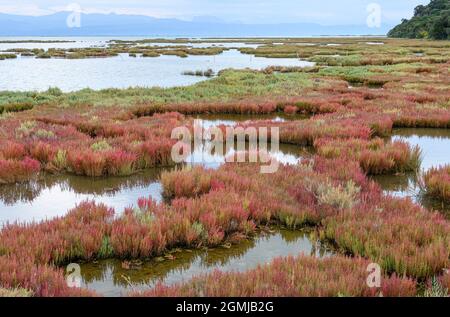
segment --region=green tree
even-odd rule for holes
[[[402,22],[391,30],[388,34],[389,37],[406,38],[429,38],[443,40],[450,39],[450,25],[449,21],[450,15],[450,0],[433,0],[426,6],[421,5],[417,6],[414,11],[414,15],[410,20],[402,19]]]
[[[435,39],[441,40],[450,39],[449,35],[450,35],[448,32],[450,27],[450,15],[446,14],[436,19],[434,23],[432,25],[430,32],[430,37],[434,38]]]

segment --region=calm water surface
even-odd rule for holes
[[[450,129],[430,129],[423,128],[419,129],[395,129],[393,135],[393,140],[404,140],[414,146],[419,146],[423,154],[423,161],[421,167],[423,170],[427,170],[433,167],[441,166],[446,164],[450,164]]]
[[[94,200],[99,203],[103,203],[110,207],[114,207],[117,213],[122,212],[126,207],[135,206],[139,197],[151,197],[158,202],[162,200],[162,187],[159,181],[160,169],[146,171],[129,177],[111,177],[93,178],[69,175],[56,176],[52,175],[43,175],[37,180],[22,184],[6,185],[0,185],[0,225],[9,222],[25,222],[46,220],[59,216],[63,216],[71,209],[81,202],[87,200]]]
[[[153,169],[126,177],[106,177],[94,178],[71,175],[42,175],[35,181],[19,184],[0,185],[0,226],[8,222],[24,222],[39,221],[64,215],[82,201],[93,200],[114,208],[117,214],[121,213],[125,208],[135,206],[140,197],[151,197],[159,203],[162,199],[162,186],[159,180],[162,171],[175,169],[175,167],[162,169]],[[235,146],[228,147],[221,152],[212,151],[207,143],[201,143],[198,147],[194,147],[193,152],[184,162],[188,165],[200,165],[209,168],[217,168],[224,164],[226,156],[236,153],[237,149]],[[241,120],[254,120],[258,119],[271,120],[297,120],[303,117],[297,116],[271,115],[256,116],[240,116],[238,120],[232,116],[208,116],[202,117],[205,126],[216,126],[225,122],[232,126]],[[309,155],[309,149],[291,145],[282,145],[274,151],[269,148],[269,155],[284,164],[297,164],[301,158]]]
[[[41,175],[38,180],[19,184],[0,185],[0,225],[17,221],[24,222],[39,221],[65,215],[71,209],[81,202],[87,200],[94,200],[99,203],[103,203],[114,208],[118,215],[126,208],[136,206],[138,199],[142,197],[151,197],[158,202],[162,201],[162,187],[159,178],[162,171],[175,168],[154,169],[126,177],[106,177],[94,178],[71,175]],[[186,159],[187,165],[200,166],[216,169],[225,163],[225,157],[237,152],[233,149],[229,149],[220,154],[211,152],[206,144],[202,145],[194,149],[193,154]],[[270,151],[270,156],[276,158],[281,164],[296,164],[303,156],[310,155],[306,149],[290,145],[280,145],[279,151]]]
[[[259,69],[274,65],[281,66],[311,66],[315,63],[295,59],[267,58],[244,54],[242,54],[237,50],[233,49],[214,56],[191,56],[184,58],[163,55],[157,58],[131,57],[126,54],[119,54],[118,56],[103,58],[73,59],[37,59],[33,57],[19,57],[15,59],[0,60],[0,90],[31,91],[44,91],[51,87],[57,87],[66,92],[89,88],[96,90],[110,88],[146,87],[163,87],[186,86],[205,80],[205,77],[182,75],[186,71],[191,71],[212,69],[215,73],[228,68],[242,69],[246,68]]]
[[[0,37],[0,42],[5,41],[9,41],[9,43],[0,43],[0,51],[10,50],[18,48],[31,49],[37,48],[47,50],[51,48],[69,49],[74,48],[105,47],[111,44],[114,44],[113,40],[124,40],[135,41],[145,39],[138,37],[117,37],[113,38],[107,37]],[[158,42],[141,44],[137,43],[135,45],[142,45],[166,47],[167,46],[190,46],[196,48],[203,48],[215,46],[230,48],[236,48],[247,47],[254,48],[258,47],[258,44],[252,44],[240,42],[228,42],[224,43],[220,42],[214,42],[211,40],[210,42],[200,43],[198,42],[192,43]],[[46,41],[63,41],[65,42],[50,43],[52,42],[42,43],[24,42],[29,40]],[[19,43],[10,43],[14,41],[23,41]]]
[[[419,146],[423,154],[423,160],[420,168],[424,171],[431,169],[429,168],[450,164],[450,129],[428,129],[422,128],[420,129],[398,129],[393,131],[393,140],[402,140],[406,141],[413,146]],[[410,197],[415,201],[430,209],[440,210],[450,217],[450,205],[441,201],[422,196],[418,182],[416,173],[409,173],[398,175],[384,175],[373,177],[381,186],[385,192],[398,197]]]
[[[41,175],[38,180],[22,184],[0,185],[0,224],[17,221],[22,222],[38,221],[64,215],[77,204],[88,199],[104,203],[114,208],[119,215],[125,207],[135,206],[139,197],[151,197],[157,201],[162,201],[162,187],[159,181],[159,176],[163,169],[154,169],[126,177],[93,178],[68,175],[57,176],[51,175]],[[450,163],[450,131],[443,129],[402,129],[394,132],[393,139],[400,139],[405,140],[413,145],[418,145],[423,151],[424,156],[422,168],[426,170],[432,167]],[[374,177],[386,192],[392,195],[402,197],[410,196],[416,201],[432,208],[446,211],[450,210],[450,206],[437,201],[431,201],[421,197],[420,190],[414,174],[404,175],[386,175]],[[217,168],[225,162],[225,157],[236,152],[236,147],[229,147],[220,152],[212,151],[208,144],[203,143],[194,149],[193,154],[186,159],[187,165],[200,165],[210,168]],[[311,155],[311,150],[293,145],[282,145],[276,151],[269,149],[269,154],[283,164],[297,164],[301,158]],[[251,119],[287,120],[291,118],[280,115],[269,115],[267,116],[241,116],[237,118],[233,116],[201,116],[205,125],[212,126],[220,124],[231,125]]]
[[[249,121],[261,120],[265,120],[275,122],[283,122],[297,120],[304,120],[310,118],[310,116],[306,115],[297,114],[293,115],[289,115],[284,113],[273,113],[271,114],[243,114],[206,114],[198,115],[191,117],[194,119],[199,119],[203,121],[203,127],[206,129],[214,126],[218,126],[222,125],[227,126],[233,126],[239,123],[243,123]]]
[[[69,49],[76,48],[102,47],[106,47],[108,43],[108,38],[88,37],[77,37],[71,38],[57,37],[53,38],[41,37],[0,37],[0,41],[10,41],[9,43],[0,43],[0,51],[11,50],[19,48],[20,49],[34,49],[34,48],[47,50],[51,48]],[[51,42],[42,43],[25,42],[17,43],[11,43],[11,41],[27,41],[27,40],[48,41],[64,41],[64,42],[49,43]]]
[[[171,253],[175,258],[171,260],[160,258],[142,262],[125,269],[120,260],[105,260],[81,265],[82,286],[88,288],[106,296],[120,296],[132,291],[144,290],[154,286],[158,281],[169,285],[189,280],[193,277],[216,270],[225,271],[246,271],[271,262],[275,257],[304,254],[319,257],[332,256],[331,252],[318,243],[310,239],[307,232],[281,230],[274,233],[259,237],[253,240],[247,240],[229,248],[221,247],[207,250],[181,251]]]

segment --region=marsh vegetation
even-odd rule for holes
[[[238,48],[244,55],[277,58],[307,59],[317,64],[306,68],[279,66],[256,69],[225,69],[210,79],[186,87],[83,90],[66,93],[56,88],[40,92],[0,91],[0,196],[4,203],[1,212],[23,200],[33,200],[48,188],[65,186],[76,193],[88,194],[89,201],[79,201],[61,211],[40,208],[42,218],[34,222],[18,217],[0,229],[0,286],[13,293],[22,289],[35,296],[92,296],[96,294],[150,296],[411,296],[433,294],[432,290],[450,288],[450,225],[448,214],[450,156],[445,152],[450,124],[450,43],[434,41],[350,38],[281,39],[241,39],[246,43],[258,46]],[[202,165],[175,166],[171,159],[171,129],[180,126],[191,128],[195,118],[207,119],[212,126],[278,127],[282,153],[294,155],[294,164],[282,164],[274,174],[261,174],[257,163],[224,163],[213,167]],[[183,49],[175,46],[197,42],[189,39],[154,39],[137,42],[114,40],[106,50],[107,54],[146,45],[159,54],[153,43],[173,44],[170,54],[220,54],[221,49]],[[280,229],[296,248],[268,259],[261,247],[256,255],[249,257],[253,244],[264,245],[260,238],[262,233],[277,237]],[[84,263],[84,288],[69,288],[65,282],[63,268],[71,262]],[[287,237],[307,230],[309,243],[328,247],[333,251],[323,257],[302,248]],[[367,288],[367,265],[377,263],[382,267],[383,281],[381,288]],[[410,175],[415,175],[422,200],[404,190]],[[199,267],[209,267],[209,259],[221,270],[198,275]],[[243,260],[240,272],[227,270],[227,263]],[[203,43],[235,43],[236,39],[209,39]],[[217,262],[208,255],[223,251],[228,254]],[[154,176],[139,178],[153,170],[161,171]],[[126,199],[126,204],[115,201],[110,197]],[[125,192],[128,188],[132,191],[131,202]],[[123,287],[131,281],[137,289]],[[152,192],[157,183],[157,195]]]

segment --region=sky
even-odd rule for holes
[[[0,0],[0,13],[37,16],[50,14],[61,11],[67,11],[68,7],[74,4],[78,5],[83,13],[106,13],[146,15],[158,18],[174,18],[188,21],[197,19],[230,22],[255,23],[291,23],[295,22],[308,23],[316,23],[324,25],[334,25],[365,24],[368,15],[367,6],[372,3],[380,4],[382,24],[396,24],[403,18],[408,18],[412,16],[414,7],[420,4],[428,4],[430,0],[318,0],[314,1],[308,0],[74,0]]]

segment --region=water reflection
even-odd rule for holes
[[[441,166],[446,164],[450,164],[450,129],[430,129],[426,128],[412,129],[394,129],[392,139],[395,140],[402,140],[407,142],[413,146],[419,146],[423,154],[423,160],[421,166],[422,171],[426,171],[433,167]],[[385,192],[396,197],[410,197],[416,202],[429,209],[437,210],[441,211],[450,218],[450,204],[441,201],[424,195],[421,191],[418,180],[418,176],[414,173],[406,174],[376,176],[372,178],[377,181]]]
[[[420,189],[418,185],[417,179],[417,175],[414,173],[406,173],[408,174],[386,175],[378,175],[371,177],[379,183],[383,190],[394,196],[399,197],[416,197],[419,193]]]
[[[0,37],[0,51],[4,51],[18,49],[41,49],[45,50],[52,49],[70,49],[81,48],[100,47],[100,48],[117,45],[116,42],[107,37],[52,37],[48,38],[42,37]],[[190,43],[162,42],[143,43],[135,42],[128,42],[128,46],[156,46],[160,47],[177,46],[183,46],[197,48],[219,47],[230,48],[242,48],[246,47],[251,48],[257,48],[260,44],[253,44],[238,42],[206,42],[202,43],[198,42]],[[142,38],[131,37],[127,38],[119,37],[114,39],[122,40],[137,41],[142,40]],[[42,42],[31,42],[37,40]],[[52,42],[43,42],[44,41],[54,41]]]
[[[442,129],[416,128],[412,129],[408,128],[409,129],[394,129],[392,140],[403,140],[414,146],[418,145],[421,149],[423,154],[422,169],[427,170],[434,166],[435,167],[447,164],[450,164],[450,129]]]
[[[192,152],[185,160],[186,163],[192,166],[196,166],[200,165],[209,168],[217,169],[226,162],[226,158],[242,152],[251,150],[248,142],[246,142],[244,151],[236,144],[227,145],[226,143],[223,147],[215,148],[211,142],[206,141],[195,145]],[[299,163],[301,159],[311,155],[311,150],[308,148],[300,147],[295,145],[285,144],[280,144],[278,148],[271,148],[269,143],[267,150],[269,157],[278,161],[279,163],[287,165],[294,165]],[[262,158],[258,153],[258,160]],[[259,161],[264,165],[267,165],[263,161]],[[246,159],[248,162],[248,157]]]
[[[68,211],[84,200],[94,200],[99,203],[103,203],[114,208],[119,213],[125,208],[135,205],[140,197],[151,197],[157,201],[162,201],[162,187],[158,180],[162,169],[152,169],[127,177],[110,177],[94,178],[70,175],[43,175],[37,180],[22,184],[0,185],[0,224],[17,221],[22,222],[39,221],[65,215]]]
[[[216,146],[212,141],[205,141],[194,144],[192,152],[185,160],[189,165],[201,165],[210,168],[217,168],[225,163],[226,158],[244,151],[255,151],[261,148],[262,144],[252,145],[257,147],[251,148],[248,142],[239,147],[235,141],[233,144],[223,144],[223,146]],[[220,126],[232,126],[249,121],[256,121],[281,122],[297,120],[304,120],[310,117],[306,115],[289,115],[282,113],[275,113],[271,114],[243,114],[245,115],[225,114],[198,115],[192,118],[201,120],[201,127],[206,130]],[[311,154],[311,149],[294,145],[284,144],[280,144],[276,147],[272,147],[271,142],[267,142],[267,150],[269,157],[275,159],[280,163],[290,165],[298,164],[301,159]]]
[[[300,114],[290,115],[280,112],[282,113],[260,114],[207,114],[197,115],[192,118],[197,119],[201,119],[204,128],[206,129],[219,126],[221,125],[226,126],[233,126],[239,123],[243,123],[249,121],[260,121],[260,120],[276,122],[282,122],[298,120],[304,120],[309,118],[312,116]]]
[[[123,263],[118,260],[106,260],[81,265],[82,281],[83,286],[96,291],[106,296],[119,296],[134,290],[145,290],[160,281],[166,284],[172,284],[188,280],[194,276],[218,270],[225,271],[245,271],[270,262],[276,257],[303,254],[319,257],[332,256],[331,252],[318,243],[310,240],[307,232],[281,230],[275,233],[259,237],[254,240],[247,240],[230,248],[220,247],[208,250],[180,251],[172,254],[175,258],[171,260],[154,259],[140,263],[131,269],[125,269]]]
[[[0,37],[0,41],[3,41],[0,44],[0,50],[2,51],[6,50],[21,49],[42,49],[47,50],[52,48],[57,49],[87,48],[90,47],[103,47],[107,46],[108,42],[108,38],[96,37],[69,37],[71,38],[63,37],[25,37],[27,38],[19,37]],[[53,41],[55,42],[32,42],[33,41]]]
[[[421,190],[418,181],[416,173],[407,173],[409,174],[389,175],[384,175],[372,176],[372,178],[379,184],[386,194],[401,198],[410,197],[412,200],[430,210],[436,210],[442,212],[450,220],[450,204],[444,202],[438,199],[426,196]]]
[[[95,178],[71,175],[53,175],[43,174],[36,180],[24,183],[0,185],[0,226],[8,222],[23,222],[40,221],[64,215],[82,201],[89,200],[94,200],[99,203],[103,203],[112,208],[119,214],[127,207],[135,206],[140,197],[151,197],[158,202],[162,201],[162,186],[159,180],[162,171],[170,171],[176,167],[147,170],[128,177],[105,177]],[[217,168],[225,163],[225,157],[236,152],[235,147],[229,147],[221,153],[210,151],[208,144],[201,143],[186,160],[186,165],[199,165],[209,168]],[[282,164],[296,164],[303,157],[309,155],[308,150],[294,145],[280,145],[279,150],[268,153]]]
[[[60,59],[56,58],[46,59],[25,58],[19,57],[15,59],[1,61],[0,84],[0,90],[36,91],[43,91],[51,87],[58,87],[65,92],[75,91],[85,88],[97,89],[139,87],[151,87],[156,86],[163,87],[186,86],[205,80],[203,77],[181,75],[186,71],[191,71],[211,69],[216,73],[224,69],[232,68],[239,69],[249,68],[260,69],[270,66],[313,66],[313,63],[293,58],[272,58],[256,57],[252,55],[242,54],[235,48],[218,55],[210,56],[189,56],[185,58],[163,55],[156,58],[130,57],[126,54],[105,58],[71,59]]]

